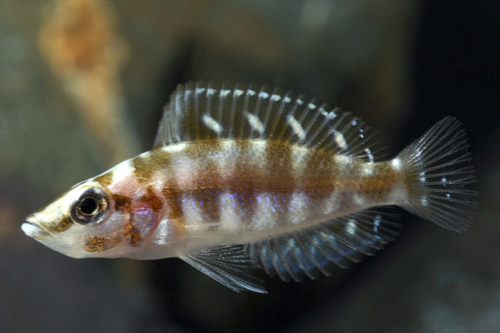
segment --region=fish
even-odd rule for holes
[[[446,229],[458,232],[464,232],[474,219],[477,192],[465,186],[476,182],[466,134],[460,122],[452,117],[445,117],[392,159],[383,160],[374,132],[352,113],[280,89],[240,84],[231,85],[195,82],[177,86],[165,108],[152,149],[126,161],[97,176],[76,184],[52,203],[27,217],[21,228],[26,234],[52,249],[74,258],[125,258],[148,260],[177,257],[232,290],[266,293],[262,280],[250,272],[258,267],[284,281],[300,281],[334,274],[338,267],[345,267],[375,253],[398,236],[401,226],[397,206]]]

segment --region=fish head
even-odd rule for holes
[[[100,257],[110,258],[123,257],[136,250],[146,231],[140,226],[129,223],[132,218],[129,212],[118,211],[115,197],[101,183],[89,181],[75,186],[46,207],[28,216],[22,225],[22,229],[26,234],[52,249],[73,258]],[[147,211],[141,215],[143,220],[139,220],[142,224],[150,227],[154,222],[156,215],[150,215]]]

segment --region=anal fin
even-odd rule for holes
[[[351,262],[359,262],[364,255],[372,255],[395,237],[398,233],[399,226],[397,214],[388,213],[386,208],[367,210],[328,221],[316,226],[249,244],[247,249],[253,263],[264,268],[269,275],[278,275],[283,281],[300,281],[306,276],[312,279],[317,278],[321,273],[328,276],[332,273],[335,266],[344,268]]]

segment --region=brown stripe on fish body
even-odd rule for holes
[[[165,149],[157,149],[140,155],[132,159],[132,166],[134,170],[134,175],[136,180],[140,183],[151,182],[154,176],[158,171],[163,169],[168,170],[170,166],[172,159],[172,153]]]
[[[113,178],[113,171],[109,171],[93,179],[103,186],[106,187],[112,184]]]
[[[357,159],[352,159],[349,163],[347,172],[340,170],[341,176],[337,177],[334,181],[339,193],[341,202],[340,203],[341,207],[347,209],[356,209],[356,207],[362,207],[373,206],[379,204],[387,204],[390,197],[402,182],[399,173],[392,168],[390,162],[370,163],[366,163]]]

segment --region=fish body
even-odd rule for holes
[[[76,258],[91,257],[149,259],[178,257],[223,284],[237,291],[246,289],[264,293],[260,281],[248,274],[249,267],[260,267],[286,281],[331,274],[334,265],[343,267],[365,255],[370,255],[396,236],[399,228],[397,215],[378,207],[397,205],[453,231],[464,231],[473,217],[474,203],[468,198],[477,194],[463,186],[475,181],[464,132],[455,118],[445,118],[392,160],[378,161],[369,130],[360,119],[347,112],[295,98],[289,93],[239,86],[230,89],[214,88],[209,84],[191,83],[177,89],[167,106],[152,150],[119,164],[105,173],[76,185],[50,205],[29,216],[22,227],[25,233],[53,249]]]

